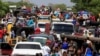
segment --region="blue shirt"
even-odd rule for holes
[[[67,42],[63,42],[62,45],[62,49],[67,49],[68,47],[68,43]]]
[[[84,56],[94,56],[92,54],[92,50],[89,48],[87,48],[86,55]]]
[[[69,14],[65,14],[65,19],[69,19],[70,17],[70,15]]]
[[[31,18],[30,20],[27,20],[27,26],[31,27],[34,26],[34,22]]]
[[[73,20],[72,22],[75,26],[76,24],[76,20]]]

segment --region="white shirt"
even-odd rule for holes
[[[44,55],[48,55],[49,54],[51,49],[47,46],[43,46],[42,48],[44,52]]]
[[[82,35],[87,36],[88,36],[89,32],[88,28],[87,30],[86,28],[83,32],[85,33]]]

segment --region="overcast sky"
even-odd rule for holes
[[[71,0],[29,0],[30,2],[35,4],[39,6],[42,5],[47,5],[51,3],[54,4],[62,4],[63,3],[67,5],[68,6],[72,6],[74,4],[69,1]],[[11,1],[16,2],[21,0],[5,0],[7,1]]]

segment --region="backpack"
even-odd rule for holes
[[[62,49],[67,49],[68,47],[68,43],[67,42],[63,42],[62,45]]]

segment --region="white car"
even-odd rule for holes
[[[52,22],[52,26],[51,31],[55,32],[59,40],[60,40],[60,34],[63,33],[67,34],[68,35],[73,35],[75,28],[74,30],[74,25],[72,23],[60,22]]]
[[[13,56],[35,56],[36,54],[40,54],[41,53],[43,55],[42,45],[38,42],[20,42],[16,43],[16,44],[13,50],[12,55]]]

